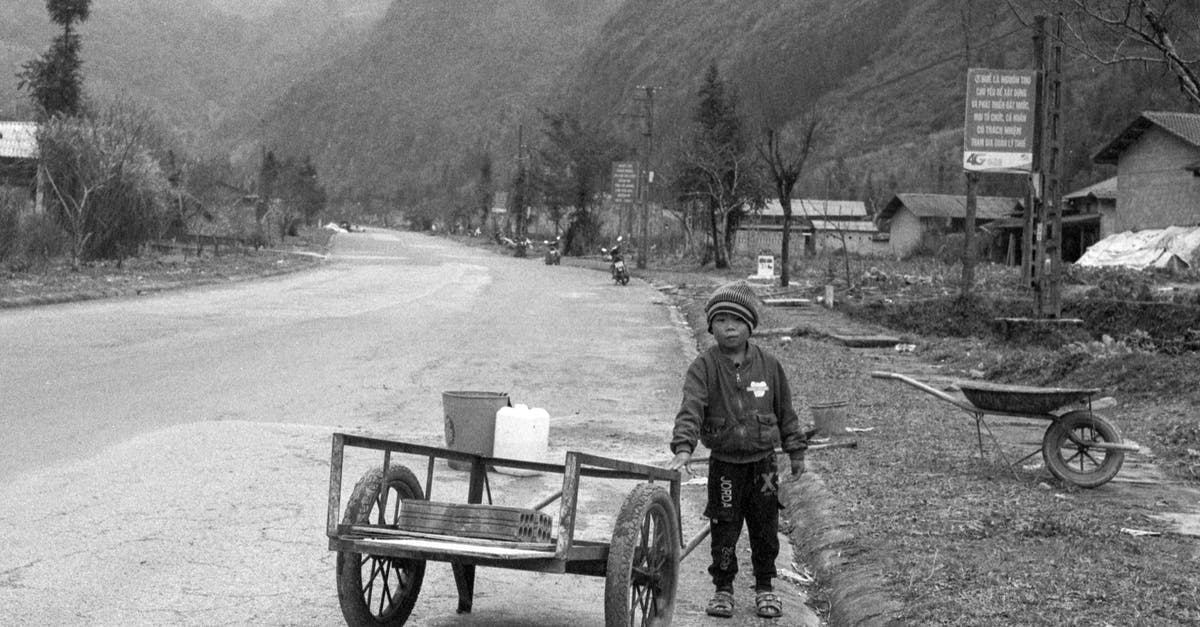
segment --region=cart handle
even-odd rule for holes
[[[940,398],[974,414],[980,413],[980,409],[974,406],[964,402],[944,392],[933,387],[904,375],[896,373],[880,371],[871,371],[870,376],[874,378],[885,379],[895,379]]]
[[[826,449],[841,448],[857,448],[858,444],[857,440],[846,440],[842,441],[828,442],[823,443],[813,444],[807,447],[806,451],[817,451]],[[693,458],[689,459],[688,464],[701,464],[708,463],[711,458],[707,457],[701,458]],[[775,454],[782,454],[783,452],[776,448]]]

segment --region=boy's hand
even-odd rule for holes
[[[790,463],[791,475],[796,476],[803,475],[806,471],[805,463],[804,459],[792,459]]]
[[[678,470],[686,466],[690,461],[691,457],[691,453],[686,451],[680,451],[668,462],[666,468],[670,470]]]

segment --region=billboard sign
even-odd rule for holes
[[[1010,173],[1028,173],[1032,169],[1036,98],[1038,72],[1034,70],[1009,70],[969,69],[967,79],[966,110],[964,129],[963,169],[968,171]]]
[[[614,201],[620,203],[632,203],[636,200],[637,181],[639,168],[637,162],[614,162],[612,168],[612,196]]]

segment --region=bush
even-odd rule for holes
[[[5,202],[0,197],[0,260],[6,260],[11,258],[19,252],[20,241],[19,236],[19,209]]]
[[[59,227],[55,221],[45,214],[27,215],[21,222],[20,237],[21,241],[20,250],[22,255],[31,260],[46,260],[63,256],[70,248],[69,236]]]

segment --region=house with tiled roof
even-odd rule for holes
[[[1109,233],[1163,228],[1171,226],[1192,226],[1200,224],[1200,114],[1176,112],[1145,111],[1096,152],[1092,158],[1095,163],[1117,166],[1115,206],[1112,229],[1104,229]]]
[[[965,232],[966,196],[958,195],[922,193],[901,193],[895,195],[878,214],[877,221],[881,230],[887,233],[891,253],[897,257],[907,257],[917,250],[926,237]],[[1021,199],[1009,197],[977,196],[976,201],[976,226],[981,227],[991,222],[1021,215],[1023,207]]]
[[[37,163],[36,122],[0,121],[0,200],[6,203],[19,202],[33,208],[35,199]]]

